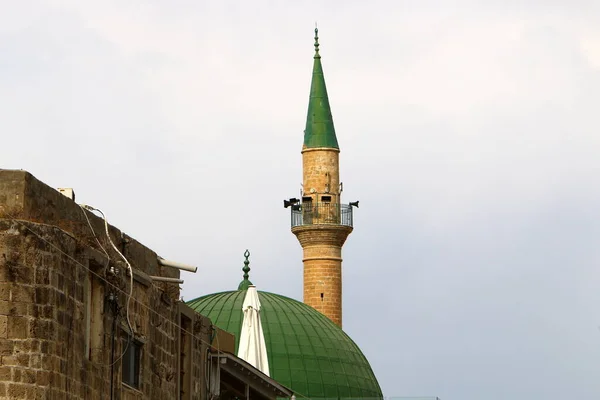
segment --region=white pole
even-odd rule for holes
[[[197,271],[197,267],[191,266],[185,264],[167,260],[164,259],[159,257],[158,262],[160,265],[170,267],[195,273]]]

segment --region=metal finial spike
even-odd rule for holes
[[[314,58],[320,58],[319,51],[318,33],[318,29],[315,22],[315,38],[314,36],[315,41],[314,45],[315,49],[315,54]]]
[[[250,263],[249,260],[250,253],[247,249],[244,253],[245,259],[244,263],[244,267],[242,269],[244,273],[244,277],[243,275],[244,280],[248,280],[249,278],[249,273],[250,269],[249,264]]]

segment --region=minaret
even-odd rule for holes
[[[297,237],[303,249],[304,279],[304,302],[324,314],[341,327],[342,323],[342,263],[341,250],[346,239],[352,231],[352,206],[340,202],[342,187],[339,177],[339,150],[327,93],[319,51],[318,29],[315,29],[315,50],[312,79],[302,155],[303,163],[303,183],[300,200],[294,198],[283,202],[285,207],[291,207],[292,219],[292,231]],[[356,201],[353,206],[359,206]]]

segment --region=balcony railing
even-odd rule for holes
[[[346,204],[326,203],[323,202],[319,203],[305,202],[292,208],[291,213],[291,227],[311,225],[340,225],[353,227],[352,206]]]

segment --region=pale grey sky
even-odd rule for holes
[[[600,125],[598,109],[600,102],[600,2],[586,1],[370,1],[110,1],[42,0],[5,2],[0,13],[0,168],[23,168],[54,187],[74,187],[79,201],[103,208],[111,222],[167,258],[200,266],[197,275],[185,274],[184,297],[188,299],[218,291],[235,289],[240,280],[244,249],[251,249],[251,278],[258,288],[302,299],[301,248],[289,230],[289,211],[282,208],[281,199],[298,195],[301,179],[301,148],[312,66],[314,21],[319,22],[322,59],[341,151],[344,201],[360,200],[354,231],[344,249],[344,327],[368,357],[386,396],[433,395],[445,400],[600,399]]]

